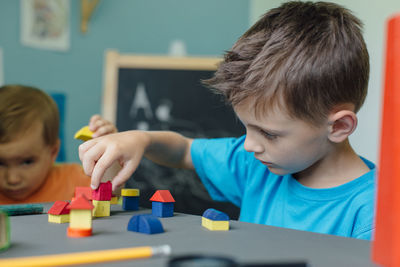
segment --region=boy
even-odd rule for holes
[[[361,22],[346,9],[332,3],[288,2],[268,12],[237,41],[232,49],[228,51],[213,78],[204,82],[226,98],[245,127],[246,135],[240,138],[202,139],[193,140],[172,132],[152,132],[130,131],[104,137],[81,144],[79,151],[85,173],[91,176],[92,186],[96,188],[105,169],[117,160],[124,166],[112,182],[115,187],[125,181],[136,168],[143,156],[166,166],[195,169],[213,199],[229,201],[241,208],[240,220],[249,222],[370,240],[373,228],[375,172],[374,164],[358,156],[351,147],[348,138],[357,126],[357,112],[364,102],[367,92],[369,72],[369,57],[361,32]]]
[[[0,86],[0,204],[9,204],[43,202],[48,202],[58,200],[69,200],[74,194],[75,186],[90,186],[90,178],[83,173],[82,168],[79,164],[64,164],[54,165],[60,146],[60,142],[58,138],[59,124],[59,116],[57,107],[52,98],[40,90],[32,87],[17,85]],[[115,126],[96,115],[91,118],[89,126],[96,136],[116,132]]]

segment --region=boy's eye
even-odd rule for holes
[[[28,158],[30,159],[26,159],[22,161],[22,165],[29,165],[34,163],[34,159],[32,158]]]
[[[259,130],[262,135],[268,139],[273,140],[277,138],[278,136],[275,134],[270,133],[260,129],[261,130]]]

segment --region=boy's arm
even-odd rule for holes
[[[144,156],[159,164],[170,167],[194,169],[190,154],[190,147],[193,140],[173,132],[148,132],[135,130],[111,134],[88,141],[79,146],[79,154],[85,173],[92,177],[92,187],[97,188],[104,173],[116,160],[122,167],[112,181],[114,190],[126,181],[136,169],[142,158]]]

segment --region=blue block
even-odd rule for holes
[[[125,210],[132,210],[134,211],[139,209],[139,197],[137,196],[133,197],[127,196],[123,196],[122,207]]]
[[[139,215],[136,215],[132,216],[128,223],[127,230],[136,232],[148,234],[154,234],[161,233],[165,232],[160,221],[158,218],[150,214],[143,214]]]
[[[203,214],[202,217],[215,221],[227,221],[229,220],[229,216],[226,214],[220,211],[210,208],[211,209],[207,209]]]
[[[165,203],[163,202],[159,202],[153,201],[152,204],[152,213],[154,216],[161,217],[172,217],[173,215],[174,207],[174,203],[172,202]]]

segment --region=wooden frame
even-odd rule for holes
[[[102,107],[102,114],[104,118],[115,124],[116,124],[117,99],[118,89],[118,72],[120,68],[126,68],[155,69],[187,70],[216,70],[218,65],[221,61],[221,58],[201,57],[181,57],[163,56],[145,55],[125,54],[121,54],[114,50],[107,50],[105,57],[103,94]]]

